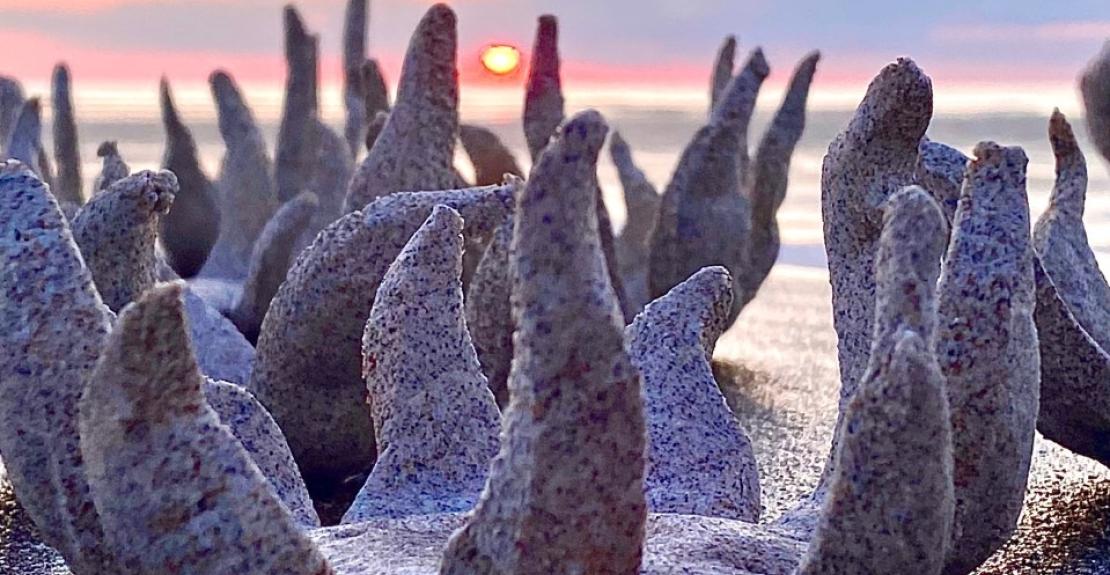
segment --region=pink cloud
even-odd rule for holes
[[[244,84],[279,86],[285,77],[285,65],[280,51],[257,53],[234,53],[198,50],[92,48],[81,42],[37,32],[0,28],[0,45],[18,47],[21,56],[0,62],[0,73],[15,76],[26,82],[47,85],[52,67],[61,59],[69,63],[79,83],[86,85],[139,84],[153,86],[164,73],[175,83],[203,84],[214,69],[226,69]],[[650,87],[703,90],[709,73],[709,61],[680,59],[641,65],[620,65],[567,57],[562,64],[567,87]],[[983,61],[972,56],[955,59],[948,57],[919,57],[918,62],[933,78],[938,88],[951,89],[956,86],[991,85],[1029,86],[1034,85],[1072,86],[1076,67],[1035,65],[1022,62]],[[841,51],[825,54],[818,77],[820,89],[863,88],[874,74],[897,55]],[[465,84],[498,87],[520,87],[526,76],[526,64],[517,75],[506,78],[495,77],[482,70],[478,56],[482,44],[460,45],[460,78]],[[766,85],[772,89],[784,85],[799,54],[790,55],[770,53],[774,70]],[[321,65],[321,78],[324,86],[337,86],[341,77],[338,55],[324,56]],[[397,80],[402,53],[377,50],[374,55],[380,59],[391,84]]]
[[[228,69],[238,78],[249,81],[267,81],[284,76],[284,65],[281,55],[233,54],[198,51],[125,50],[95,49],[34,32],[0,29],[0,45],[19,47],[21,57],[6,59],[0,66],[0,72],[30,81],[40,81],[48,78],[53,67],[59,61],[67,61],[77,77],[108,83],[114,82],[155,81],[164,74],[174,78],[204,81],[210,72],[218,68]]]
[[[94,12],[123,6],[138,5],[151,5],[172,3],[177,0],[0,0],[0,10],[16,10],[28,12],[52,13]],[[231,2],[235,0],[199,0],[208,3],[223,3]]]
[[[1110,37],[1110,21],[1069,21],[1033,25],[1013,24],[967,24],[943,25],[930,31],[930,38],[937,41],[959,43],[1020,42],[1082,42],[1099,41]]]

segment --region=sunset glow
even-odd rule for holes
[[[495,44],[489,46],[484,49],[481,55],[481,61],[486,70],[496,75],[502,76],[511,74],[519,68],[521,55],[519,50],[513,46],[501,44]]]

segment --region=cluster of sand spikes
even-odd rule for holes
[[[924,340],[932,346],[945,384],[952,429],[955,510],[945,560],[944,573],[969,573],[1009,538],[1020,513],[1031,455],[1039,396],[1039,357],[1034,323],[1034,266],[1025,183],[1026,158],[1022,150],[984,142],[975,149],[976,158],[967,168],[953,221],[948,248],[936,293],[938,322],[935,336]],[[884,213],[875,202],[915,183],[922,139],[932,113],[931,81],[911,61],[903,59],[885,68],[872,84],[850,125],[830,145],[823,172],[822,200],[841,376],[841,413],[832,445],[834,455],[849,436],[843,408],[855,401],[875,354],[871,334],[888,327],[876,318],[877,300],[865,296],[875,290]],[[814,511],[835,496],[834,477],[842,472],[836,458],[831,458],[813,497],[780,523],[798,534],[821,529]]]
[[[16,79],[0,76],[0,157],[17,159],[30,168],[49,185],[54,185],[54,171],[47,153],[42,144],[41,100],[37,97],[25,98],[23,88]],[[69,73],[64,64],[59,64],[55,69],[52,79],[52,93],[55,110],[55,131],[56,143],[60,145],[56,161],[65,164],[60,166],[65,181],[67,193],[60,196],[67,215],[71,215],[81,203],[79,191],[72,188],[72,181],[69,177],[80,167],[73,167],[73,162],[79,162],[74,149],[75,133],[68,133],[67,126],[73,126],[72,105],[69,94]]]
[[[296,266],[306,270],[328,265],[341,252],[362,253],[358,242],[368,242],[370,231],[360,231],[352,236],[339,230],[367,228],[358,223],[363,213],[370,227],[377,226],[380,207],[370,209],[363,200],[397,192],[454,189],[460,181],[451,165],[458,128],[455,17],[448,7],[437,4],[429,10],[415,31],[406,56],[396,104],[386,120],[377,141],[350,182],[347,199],[348,208],[353,211],[324,231]],[[281,421],[282,404],[292,406],[297,403],[279,400],[282,388],[300,386],[294,381],[317,382],[327,388],[351,390],[351,397],[362,397],[356,349],[374,294],[373,289],[346,297],[360,300],[353,308],[329,304],[319,313],[320,321],[302,319],[309,310],[300,308],[285,299],[301,297],[295,294],[328,293],[365,281],[374,289],[399,246],[385,248],[386,258],[367,258],[357,266],[371,271],[367,275],[357,270],[320,274],[306,273],[297,278],[293,272],[273,303],[258,343],[260,366],[274,373],[253,384],[265,401],[273,401],[275,413]],[[351,432],[361,447],[346,451],[331,463],[326,456],[318,463],[349,474],[367,470],[373,461],[373,442],[366,416],[352,413],[352,417],[340,416],[336,429],[358,419]],[[319,372],[306,359],[304,375],[296,369],[284,376],[284,350],[291,345],[337,350],[324,356]],[[489,237],[495,223],[477,224],[474,218],[468,218],[468,236]],[[502,199],[488,204],[502,219],[510,191],[494,193]],[[299,425],[287,420],[282,424],[294,429],[292,442],[300,455]],[[303,462],[310,477],[320,475],[317,462]],[[306,393],[324,401],[313,385],[306,385]],[[405,238],[424,217],[413,216]],[[488,191],[475,190],[468,197],[486,197]],[[311,372],[332,374],[333,378],[312,376]],[[329,409],[322,402],[316,419]],[[305,413],[318,413],[310,407]]]
[[[161,277],[204,275],[205,280],[196,286],[206,300],[234,322],[253,341],[273,293],[295,255],[319,229],[339,216],[342,192],[352,170],[352,158],[339,137],[331,133],[316,117],[314,104],[315,78],[314,38],[307,35],[297,13],[290,7],[286,13],[286,35],[290,72],[286,113],[292,125],[308,124],[307,133],[289,128],[281,150],[311,139],[318,146],[309,150],[308,172],[296,174],[306,189],[281,200],[265,143],[249,109],[233,80],[224,72],[215,72],[210,79],[219,115],[220,130],[227,148],[219,179],[214,182],[201,169],[194,138],[178,112],[167,79],[162,80],[160,100],[167,141],[163,164],[177,179],[174,208],[159,218],[159,236],[166,262],[159,264]],[[86,200],[80,189],[80,162],[69,69],[61,63],[54,70],[52,86],[55,156],[58,167],[56,183],[41,141],[40,105],[37,97],[26,100],[17,81],[0,77],[0,140],[5,156],[22,161],[51,187],[68,218],[73,218]],[[104,142],[98,151],[105,165],[87,198],[91,199],[131,173],[113,142]]]
[[[611,325],[619,326],[614,286],[608,285],[609,267],[604,256],[604,237],[598,212],[595,162],[607,129],[596,114],[585,114],[568,123],[537,163],[537,170],[520,200],[505,264],[519,340],[527,344],[515,351],[522,375],[508,375],[514,395],[506,419],[511,421],[500,456],[496,459],[483,500],[449,547],[443,570],[513,571],[533,567],[505,543],[517,538],[556,542],[534,564],[538,570],[592,568],[601,571],[627,571],[642,565],[648,571],[711,564],[737,572],[776,572],[803,561],[803,572],[822,573],[850,568],[882,572],[922,565],[929,573],[946,563],[946,572],[966,572],[979,563],[1013,528],[1028,467],[1027,437],[1031,437],[1030,405],[1036,405],[1036,384],[1028,375],[1037,373],[1036,355],[1028,353],[1031,341],[1032,256],[1028,244],[1028,211],[1024,198],[1024,155],[1017,150],[982,144],[969,170],[958,205],[951,217],[954,231],[937,295],[939,310],[931,309],[936,272],[908,265],[941,259],[914,253],[939,253],[948,238],[943,231],[945,215],[919,189],[893,194],[900,182],[909,183],[934,166],[920,157],[928,144],[921,138],[931,105],[927,79],[908,62],[901,62],[884,71],[874,83],[851,126],[829,151],[826,193],[826,229],[849,229],[839,247],[830,247],[830,266],[836,250],[855,247],[877,255],[843,266],[840,285],[834,277],[834,305],[877,292],[877,299],[862,304],[868,314],[838,313],[842,365],[855,370],[856,380],[844,378],[843,412],[825,480],[814,498],[819,508],[796,516],[770,531],[749,524],[758,516],[758,480],[743,431],[726,425],[721,428],[730,432],[698,453],[672,454],[674,448],[690,449],[689,444],[653,439],[658,448],[647,451],[642,438],[644,429],[651,429],[651,437],[667,438],[698,431],[698,424],[686,429],[676,428],[674,414],[688,408],[668,392],[654,395],[667,398],[653,405],[649,391],[646,410],[642,410],[626,389],[642,379],[650,391],[652,376],[659,385],[673,384],[675,374],[659,376],[653,369],[674,368],[653,363],[650,344],[646,357],[618,346],[597,345],[575,351],[586,342],[607,342]],[[176,378],[182,404],[150,402],[130,393],[124,400],[156,411],[136,411],[160,424],[165,422],[156,408],[181,409],[177,421],[186,432],[209,438],[218,449],[201,453],[218,460],[226,456],[229,468],[243,470],[245,492],[235,495],[264,502],[246,510],[234,499],[204,499],[202,513],[210,504],[223,520],[249,525],[265,522],[279,544],[268,547],[279,555],[285,548],[304,549],[304,541],[285,525],[281,510],[296,512],[297,505],[264,503],[273,499],[274,481],[267,485],[253,469],[265,466],[244,456],[234,443],[227,447],[230,434],[210,434],[212,418],[196,398],[201,378],[185,338],[180,297],[171,287],[149,291],[152,304],[124,317],[117,335],[125,343],[131,329],[131,350],[142,356],[142,345],[165,350],[175,358],[161,366],[135,365],[121,373],[114,364],[98,371],[105,382],[97,389],[108,390],[90,402],[119,400],[112,389],[141,390],[155,379]],[[394,430],[376,439],[384,457],[362,493],[370,501],[404,502],[408,493],[413,504],[383,511],[372,503],[358,505],[352,519],[384,515],[407,518],[424,513],[450,514],[469,507],[475,496],[474,486],[481,483],[485,467],[475,464],[492,443],[477,441],[475,447],[488,446],[466,456],[444,458],[441,441],[406,441],[402,430],[414,425],[420,430],[433,430],[444,422],[429,422],[404,408],[413,391],[404,387],[412,378],[405,376],[404,352],[419,353],[374,341],[363,349],[363,368],[372,402],[377,389],[383,399],[370,418],[378,431]],[[445,234],[456,239],[461,225],[449,210],[432,208],[466,196],[467,191],[393,195],[367,207],[367,225],[377,222],[378,230],[403,229],[396,238],[405,240],[429,212],[433,214],[397,259],[383,252],[380,261],[397,263],[398,271],[388,269],[367,281],[388,287],[378,297],[388,302],[392,289],[405,290],[424,276],[406,267],[443,265],[458,258],[458,242],[429,241],[423,234]],[[699,295],[712,301],[701,325],[662,321],[668,306],[652,307],[661,316],[642,322],[640,329],[682,329],[688,346],[677,357],[690,358],[699,371],[722,324],[727,325],[719,312],[730,308],[729,273],[719,269],[700,272],[675,291],[675,297]],[[210,557],[203,550],[174,547],[179,532],[160,540],[168,546],[155,553],[141,553],[135,549],[151,545],[147,533],[123,529],[108,535],[117,559],[138,572],[150,572],[158,563],[173,564],[195,551],[206,559],[233,565],[245,560],[235,549],[258,544],[241,540],[227,547],[225,555]],[[88,473],[99,486],[101,499],[118,487],[119,473],[110,472],[111,466],[137,467],[126,452],[103,447],[105,442],[112,445],[112,433],[132,434],[133,419],[114,429],[110,419],[124,409],[107,410],[107,419],[87,426],[91,452],[98,454]],[[881,227],[877,225],[874,205],[852,201],[858,178],[875,175],[877,166],[868,164],[872,145],[882,149],[884,177],[893,195]],[[189,513],[188,498],[198,493],[208,493],[211,471],[197,468],[180,485],[184,500],[167,497],[152,484],[143,501],[175,517]],[[336,565],[348,565],[353,573],[374,572],[376,563],[392,557],[387,550],[379,557],[363,558],[370,563],[356,566],[365,549],[357,553],[345,542],[351,532],[328,532],[318,535],[322,547]],[[144,215],[139,229],[121,236],[118,243],[135,248],[143,255],[141,270],[119,282],[152,284],[157,261],[146,226],[151,220]],[[518,183],[511,182],[502,188],[470,191],[471,196],[487,195],[488,218],[475,226],[487,235],[504,219]],[[908,494],[890,488],[909,481],[901,452],[908,449],[937,464],[926,479],[914,474],[919,492]],[[458,373],[470,373],[466,398],[488,415],[492,413],[488,393],[476,382],[472,355],[463,344]],[[722,475],[723,485],[704,486],[674,469],[702,467],[725,458],[736,466]],[[93,221],[109,220],[108,214],[129,214],[126,178],[107,188],[118,186],[119,200],[108,196],[85,216]],[[598,475],[613,457],[626,457],[633,464],[619,467],[629,473],[627,481],[614,477],[611,484],[590,484],[585,478]],[[399,327],[389,325],[407,314],[384,308],[378,315],[368,310],[374,326],[362,325],[358,333],[387,333]],[[442,472],[431,471],[427,484],[406,485],[395,470],[424,466],[431,461],[441,462]],[[1008,399],[980,391],[1008,390],[1016,398],[1012,418],[985,419],[979,415]],[[553,306],[562,292],[602,289],[587,299],[584,310],[564,310]],[[986,271],[968,256],[986,243],[1002,244],[997,265]],[[393,524],[363,521],[361,539],[411,537],[412,533],[397,535]],[[867,525],[908,515],[922,518],[907,531],[873,532]],[[709,551],[719,551],[722,533],[742,551],[727,557],[706,558],[705,554],[688,553],[702,545]],[[124,515],[110,500],[99,501],[102,525],[115,525]],[[340,249],[329,254],[322,247],[316,255],[324,266],[342,265],[353,259]],[[549,369],[556,370],[548,375],[568,386],[563,391],[529,387]],[[357,237],[360,212],[329,227],[342,237],[346,230]],[[573,445],[582,458],[569,468],[551,446]],[[859,476],[860,466],[888,478],[873,484],[859,484],[845,478]],[[976,300],[994,301],[1005,296],[1009,312],[1000,318]],[[455,254],[423,260],[418,252],[430,245],[456,250]],[[954,296],[954,286],[976,285],[982,287],[982,299]],[[442,397],[442,392],[436,396],[449,406],[434,415],[468,413],[459,409],[460,398]],[[21,176],[16,185],[43,191],[21,167],[5,168]],[[459,524],[456,519],[430,519],[426,530],[446,536],[438,529]],[[721,410],[699,410],[711,430],[721,424]],[[66,473],[79,475],[83,472],[48,470],[47,486],[65,482]],[[391,355],[384,365],[393,366],[381,381],[374,378],[381,353]],[[886,536],[904,544],[905,555],[876,552],[889,547]],[[576,393],[597,385],[612,406],[597,406],[597,395]],[[430,309],[454,309],[447,325],[459,326],[461,305],[438,307],[429,302]],[[994,527],[980,534],[964,517],[985,519]],[[713,535],[708,538],[685,534],[682,526],[697,526]],[[888,453],[891,457],[878,462],[861,457],[862,451]],[[173,187],[168,183],[152,186],[151,204],[158,206],[162,188]],[[565,245],[551,241],[565,236],[567,229],[584,230]],[[992,333],[986,344],[969,343],[969,334]],[[942,329],[931,335],[938,317],[962,318],[965,323],[940,321]],[[876,397],[903,397],[907,403],[894,405],[877,401]],[[906,299],[907,276],[922,295]],[[20,404],[11,410],[14,420],[32,411]],[[542,217],[555,209],[566,221],[548,222]],[[278,391],[274,405],[287,407],[288,393]],[[556,101],[537,89],[534,101],[541,104]],[[301,338],[284,336],[288,351],[297,348]],[[48,503],[36,511],[45,516],[60,513]],[[608,421],[595,415],[599,407],[618,416]],[[962,433],[948,446],[949,426],[959,428]],[[16,360],[12,372],[27,377],[28,369]],[[433,333],[425,344],[429,353],[439,349]],[[275,322],[274,331],[288,330],[295,321]],[[121,250],[116,248],[90,258],[102,261]],[[327,569],[311,554],[308,569]],[[600,380],[590,366],[599,363],[613,368],[601,370]],[[106,166],[119,167],[110,151],[106,149]],[[111,238],[90,234],[105,246],[115,245]],[[839,431],[847,428],[872,431],[844,436]],[[82,561],[80,547],[70,544],[70,554]],[[686,455],[690,465],[666,465],[667,460],[683,460]],[[199,354],[211,346],[192,338]],[[698,395],[712,401],[720,395],[711,390]],[[109,347],[104,357],[128,355]],[[74,427],[63,423],[56,431],[62,435]],[[149,372],[131,382],[126,380],[145,368]],[[204,516],[194,525],[209,525],[212,516]],[[527,471],[536,469],[551,470],[536,477]],[[719,494],[731,494],[736,500],[725,503]],[[489,424],[476,437],[489,438]],[[429,446],[440,446],[441,451],[419,452]],[[598,509],[612,509],[620,502],[615,513],[598,513]],[[96,414],[98,408],[92,405],[81,413]],[[951,414],[944,413],[945,400],[951,403]],[[869,342],[865,352],[857,344],[865,339]],[[64,533],[55,539],[64,545],[68,541]],[[29,237],[17,231],[16,243]],[[670,342],[649,333],[644,338]],[[461,208],[469,227],[473,218]],[[345,298],[335,298],[332,304],[344,305]],[[519,507],[522,496],[532,507]],[[503,525],[511,525],[512,532],[506,537]],[[435,274],[438,282],[453,277]],[[33,444],[40,448],[56,438]],[[298,477],[286,462],[282,468]],[[569,261],[588,264],[576,269]],[[936,367],[933,354],[944,360]],[[376,441],[369,432],[362,440]],[[127,286],[134,298],[137,287]],[[34,315],[24,323],[43,319]],[[554,114],[542,113],[540,122]],[[413,341],[423,341],[415,330]],[[286,564],[297,573],[298,564]],[[406,202],[417,208],[407,212]],[[163,321],[151,322],[144,314]],[[436,6],[429,17],[444,8]],[[341,317],[337,310],[327,317]],[[539,229],[523,234],[520,229]],[[418,316],[419,308],[407,310]],[[290,429],[303,431],[296,423]],[[950,530],[951,550],[946,539]],[[935,172],[946,172],[942,164]],[[35,483],[22,478],[23,485]],[[642,509],[658,513],[649,516]]]
[[[626,286],[626,308],[634,313],[652,298],[658,297],[705,265],[723,265],[733,273],[737,294],[730,313],[733,320],[755,295],[779,255],[780,243],[776,214],[785,197],[791,155],[804,129],[806,100],[819,58],[817,51],[806,56],[796,68],[783,102],[760,143],[754,165],[748,157],[748,128],[759,89],[769,70],[761,50],[756,49],[736,77],[732,77],[736,40],[729,36],[719,52],[711,82],[711,111],[708,124],[699,130],[681,156],[673,176],[661,199],[636,167],[624,139],[614,137],[610,148],[623,185],[629,221],[616,243],[621,278]]]
[[[4,202],[1,221],[6,232],[2,250],[10,265],[5,267],[3,310],[5,348],[12,352],[3,363],[3,429],[0,446],[6,467],[19,497],[48,543],[59,550],[76,573],[107,573],[114,560],[105,550],[96,510],[90,498],[82,453],[77,446],[77,402],[89,382],[94,365],[115,316],[102,302],[84,258],[53,196],[31,171],[17,162],[7,162],[0,171]],[[209,381],[204,384],[223,421],[261,469],[268,471],[267,478],[302,525],[319,525],[279,429],[255,400],[234,386]],[[145,173],[119,182],[132,191],[144,181],[148,201],[159,202],[160,175]],[[137,354],[134,358],[149,366],[150,361]],[[194,342],[212,347],[220,342]],[[124,477],[116,470],[112,477]]]
[[[341,193],[352,171],[353,159],[343,140],[319,120],[316,102],[317,84],[316,37],[309,35],[294,7],[285,8],[285,36],[288,77],[282,127],[277,146],[277,166],[271,160],[265,142],[246,101],[230,75],[220,70],[210,76],[211,91],[217,106],[220,132],[226,147],[219,178],[213,183],[200,167],[194,139],[175,108],[167,80],[162,82],[162,111],[167,133],[165,166],[177,175],[180,188],[175,206],[162,221],[161,241],[171,268],[183,278],[201,277],[195,286],[207,301],[230,319],[253,342],[272,295],[295,256],[317,232],[340,215]]]
[[[695,411],[704,432],[731,420],[726,410],[701,410],[689,400],[724,405],[707,366],[712,343],[728,321],[732,281],[724,268],[705,269],[648,308],[627,332],[606,269],[596,225],[593,173],[607,128],[596,112],[570,119],[540,158],[531,180],[518,199],[510,271],[518,341],[503,441],[476,509],[462,516],[477,495],[497,433],[496,407],[482,380],[461,316],[461,223],[446,194],[421,211],[427,217],[384,273],[365,332],[362,373],[380,401],[371,409],[383,456],[351,512],[352,525],[300,533],[291,503],[218,413],[187,342],[180,284],[153,288],[125,310],[109,337],[110,322],[57,209],[44,187],[24,172],[0,182],[14,204],[5,209],[6,251],[31,258],[15,268],[23,291],[5,302],[4,317],[27,327],[68,325],[72,312],[102,318],[95,334],[70,333],[51,342],[90,357],[83,364],[35,354],[24,334],[57,334],[43,329],[11,330],[5,385],[50,385],[81,408],[56,410],[54,426],[34,419],[27,405],[7,405],[2,446],[21,497],[36,518],[58,516],[56,480],[34,476],[59,469],[88,482],[93,514],[82,527],[63,515],[54,527],[79,532],[117,573],[155,573],[172,566],[194,574],[232,568],[251,573],[443,573],[699,571],[784,574],[800,563],[803,573],[939,569],[952,509],[948,423],[942,380],[929,346],[937,316],[931,295],[945,238],[943,214],[923,191],[910,189],[891,200],[876,265],[877,316],[872,364],[844,418],[863,432],[845,436],[834,456],[839,463],[813,540],[732,517],[737,507],[758,510],[754,459],[741,429],[706,446],[656,439],[699,431],[675,415]],[[32,466],[28,458],[75,452],[43,448],[47,442],[78,442],[83,457],[62,467]],[[58,309],[33,306],[60,277],[85,297]],[[736,484],[699,487],[696,479],[725,458],[737,464]],[[400,194],[375,203],[384,218],[401,217],[406,203],[441,194]],[[81,549],[63,552],[76,573],[84,573]],[[451,444],[453,425],[467,425],[468,445]],[[666,392],[677,381],[687,381],[693,396]],[[54,226],[45,236],[28,227],[42,220]],[[44,261],[43,240],[53,245],[54,260]],[[64,379],[50,378],[59,365],[72,370]],[[689,466],[662,467],[670,458],[691,461]],[[174,480],[166,483],[153,470],[171,470]],[[136,516],[159,518],[157,525],[134,521]],[[10,432],[35,425],[40,435]],[[19,442],[27,436],[44,438],[35,446]],[[22,491],[37,486],[42,495],[27,498]],[[876,479],[863,485],[850,479],[861,475]],[[714,503],[738,492],[737,503]]]

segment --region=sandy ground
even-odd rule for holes
[[[716,370],[730,404],[751,435],[759,459],[766,520],[774,519],[790,507],[814,485],[826,456],[836,410],[837,370],[827,277],[823,270],[782,265],[775,268],[759,295],[718,344]],[[1110,471],[1095,462],[1071,454],[1048,441],[1038,440],[1025,510],[1016,537],[977,572],[985,574],[1110,574]],[[67,573],[50,549],[37,542],[24,514],[15,505],[8,484],[0,484],[0,573],[27,574]]]

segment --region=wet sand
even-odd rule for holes
[[[749,431],[759,459],[765,521],[778,517],[813,487],[824,463],[835,417],[838,390],[835,335],[832,328],[829,285],[824,270],[782,265],[775,267],[758,296],[718,343],[715,368],[731,407]],[[1018,533],[1004,549],[994,555],[977,573],[988,574],[1110,574],[1110,470],[1038,438],[1028,494]],[[36,575],[69,573],[53,551],[37,542],[25,514],[14,505],[9,484],[0,483],[0,573]]]

